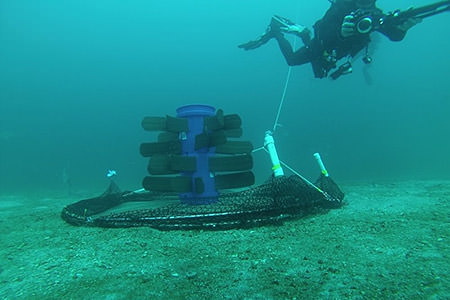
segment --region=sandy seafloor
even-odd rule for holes
[[[223,231],[179,231],[163,232],[150,228],[113,229],[74,227],[60,219],[60,210],[66,205],[87,197],[95,196],[104,191],[90,191],[76,197],[61,196],[54,192],[22,195],[0,195],[0,299],[450,299],[450,181],[403,181],[395,182],[348,183],[340,186],[346,193],[346,204],[343,208],[286,222],[282,225]]]

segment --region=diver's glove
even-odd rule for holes
[[[423,19],[415,17],[411,17],[411,18],[406,19],[403,23],[397,26],[399,29],[405,32],[409,30],[410,28],[419,23],[423,21],[421,20]]]
[[[353,14],[350,14],[345,16],[343,22],[341,26],[341,36],[345,38],[351,37],[351,36],[355,35],[356,32],[355,29],[356,24],[354,23],[356,22],[355,17]]]
[[[341,65],[337,70],[330,74],[330,78],[334,80],[338,79],[340,76],[352,73],[353,69],[352,70],[352,65],[350,61],[347,61],[347,62]]]
[[[271,22],[271,26],[275,28],[278,28],[278,30],[284,33],[294,34],[299,36],[302,37],[305,33],[309,31],[306,26],[301,25],[297,24],[286,18],[278,16],[279,15],[274,15],[272,18]]]
[[[293,24],[295,25],[289,25],[281,27],[280,28],[282,32],[294,34],[299,35],[303,33],[303,32],[308,29],[305,26],[297,24]]]

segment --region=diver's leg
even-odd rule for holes
[[[238,47],[247,50],[252,50],[260,47],[265,44],[277,35],[284,33],[293,34],[301,38],[304,44],[308,46],[310,44],[311,38],[310,36],[311,34],[310,30],[304,26],[296,24],[289,20],[285,18],[278,16],[274,15],[271,20],[264,33],[254,40],[238,45]]]
[[[280,49],[286,61],[289,66],[300,65],[311,62],[311,51],[309,47],[304,46],[300,48],[294,52],[291,45],[287,39],[285,38],[283,34],[280,33],[275,35],[277,41]]]

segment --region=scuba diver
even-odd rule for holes
[[[442,12],[450,10],[450,1],[442,1],[421,7],[408,9],[404,11],[396,11],[386,14],[380,9],[376,7],[375,0],[330,0],[331,6],[322,19],[318,20],[313,27],[314,35],[312,39],[310,29],[279,16],[273,16],[271,22],[264,33],[256,39],[237,46],[246,50],[255,49],[263,45],[273,38],[278,42],[279,47],[289,66],[300,65],[311,63],[315,77],[322,78],[329,76],[333,79],[337,79],[342,75],[352,73],[352,68],[351,60],[361,51],[365,48],[364,63],[369,64],[372,60],[369,54],[368,47],[371,40],[370,33],[377,31],[388,37],[392,41],[401,41],[411,27],[422,21],[422,19]],[[302,39],[304,46],[294,51],[291,45],[283,34],[294,34]],[[337,67],[338,61],[345,58],[345,62]]]

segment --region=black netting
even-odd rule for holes
[[[319,178],[318,182],[323,184],[317,188],[310,185],[297,176],[272,178],[262,185],[239,192],[221,194],[217,202],[207,205],[190,205],[181,203],[176,195],[151,192],[137,194],[128,192],[122,193],[115,188],[111,189],[111,193],[105,193],[99,197],[80,201],[64,208],[61,216],[68,222],[75,225],[110,227],[125,227],[148,226],[164,230],[179,229],[220,229],[246,227],[279,222],[287,218],[297,217],[323,209],[338,207],[342,205],[343,194],[336,185]],[[132,203],[139,204],[137,208],[132,206],[126,207]],[[103,205],[103,209],[99,208]]]

